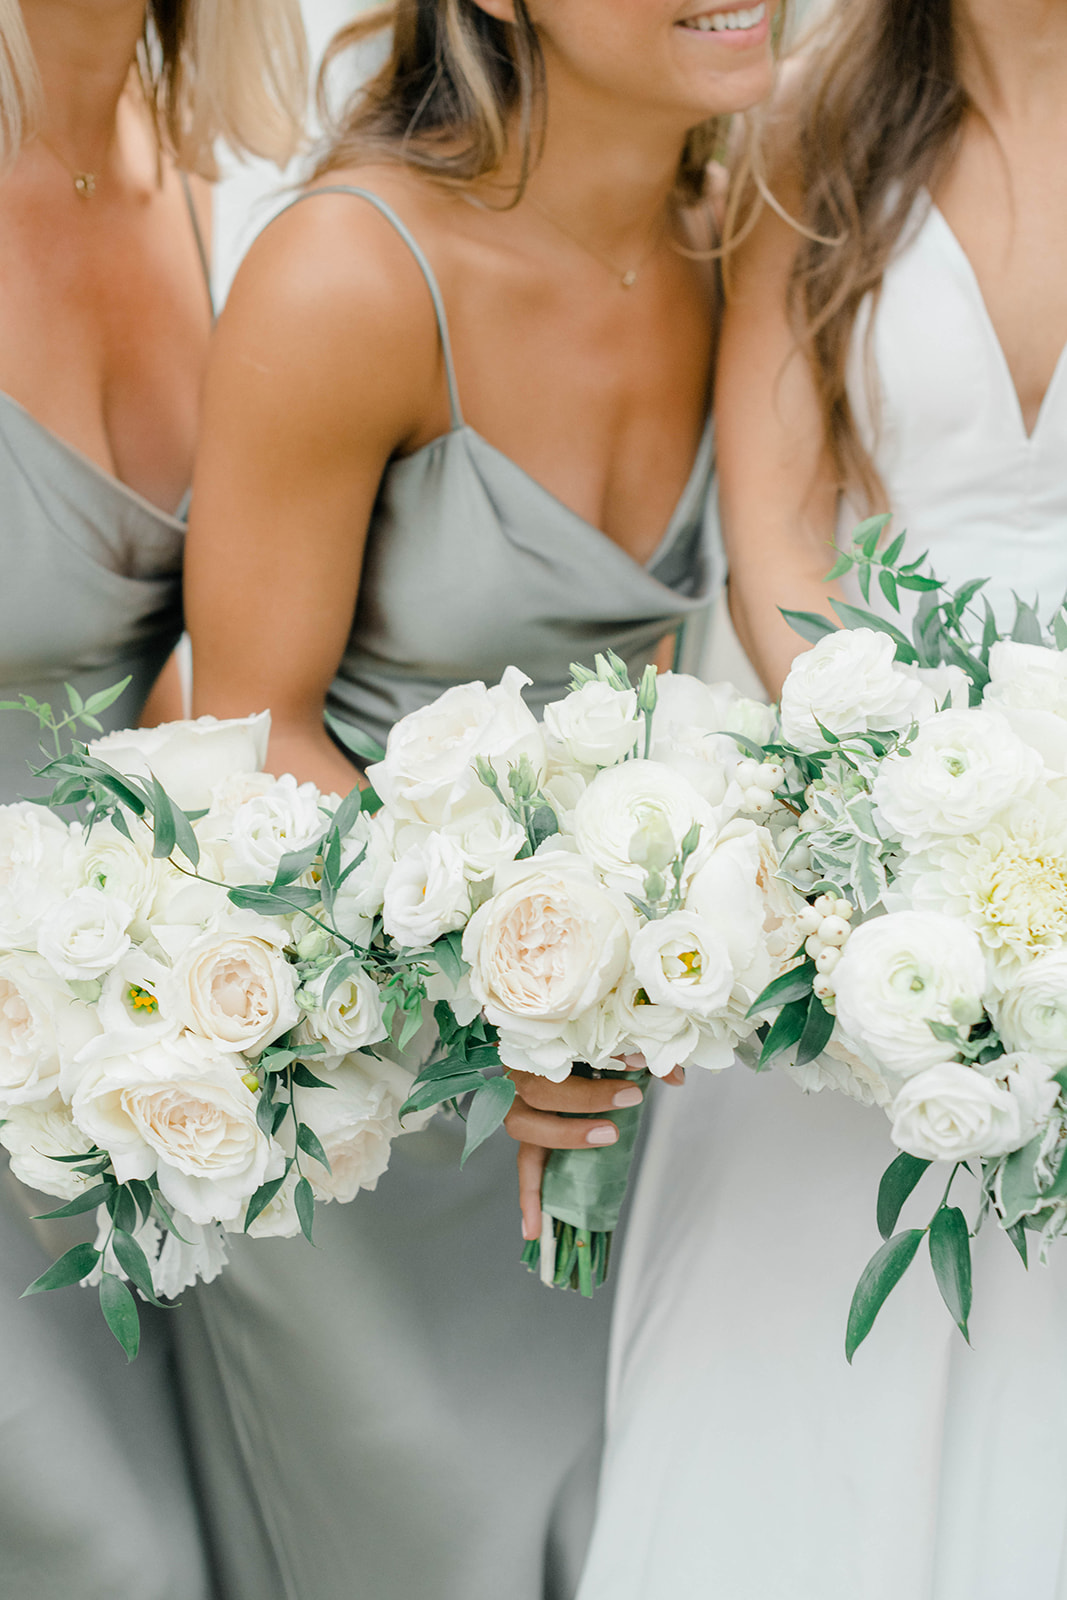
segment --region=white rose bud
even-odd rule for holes
[[[951,1161],[997,1157],[1020,1147],[1024,1140],[1018,1100],[1006,1089],[973,1068],[956,1062],[944,1062],[912,1076],[899,1092],[891,1108],[893,1143],[919,1159]]]
[[[621,762],[633,751],[638,739],[639,728],[636,720],[637,694],[632,690],[621,691],[599,680],[592,680],[560,700],[545,707],[544,721],[546,730],[563,748],[568,758],[582,767],[608,767]]]

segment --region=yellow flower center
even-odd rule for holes
[[[128,998],[134,1011],[142,1011],[150,1013],[158,1012],[159,1007],[157,998],[150,992],[135,985],[131,985],[128,991]]]

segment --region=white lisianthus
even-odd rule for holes
[[[1009,1090],[972,1067],[949,1061],[934,1065],[910,1078],[899,1091],[890,1110],[893,1143],[916,1158],[957,1162],[975,1158],[994,1158],[1018,1148],[1024,1142],[1019,1101]]]
[[[578,848],[611,887],[640,895],[644,893],[647,865],[664,869],[681,851],[682,842],[695,822],[701,828],[696,849],[687,862],[683,886],[707,858],[717,831],[717,817],[711,806],[682,775],[658,762],[636,760],[599,772],[579,800],[574,813],[574,837]]]
[[[56,1157],[87,1155],[92,1144],[74,1122],[69,1109],[58,1093],[53,1095],[34,1104],[22,1104],[5,1107],[0,1125],[0,1143],[9,1151],[11,1171],[15,1177],[32,1188],[68,1201],[99,1181]]]
[[[320,1089],[294,1089],[294,1102],[297,1118],[311,1127],[321,1142],[330,1165],[329,1171],[311,1157],[304,1160],[305,1172],[318,1200],[350,1202],[361,1189],[373,1190],[388,1167],[392,1141],[401,1134],[425,1125],[426,1116],[412,1117],[402,1128],[398,1114],[414,1083],[414,1076],[396,1063],[353,1055],[330,1074],[331,1093]]]
[[[239,1064],[190,1034],[150,1041],[134,1055],[104,1039],[91,1043],[81,1054],[82,1073],[71,1102],[74,1119],[85,1134],[110,1155],[119,1182],[156,1176],[165,1201],[199,1224],[236,1221],[247,1199],[265,1181],[280,1174],[285,1159],[279,1147],[264,1137],[256,1122],[256,1099],[242,1081]]]
[[[43,916],[76,885],[76,851],[69,828],[52,813],[27,801],[0,806],[0,947],[17,948],[33,943]]]
[[[1035,1052],[1055,1071],[1067,1067],[1067,950],[1058,950],[1039,955],[1017,971],[1002,993],[991,1002],[991,1011],[997,1031],[1009,1051]]]
[[[277,779],[269,791],[255,795],[234,812],[230,829],[229,855],[226,865],[227,879],[232,882],[272,883],[284,855],[304,850],[324,834],[328,822],[320,810],[318,791],[313,783],[298,784],[290,774]]]
[[[172,1006],[170,969],[135,945],[103,980],[96,1011],[103,1032],[113,1037],[123,1033],[130,1034],[130,1049],[137,1049],[146,1039],[180,1031],[182,1024]]]
[[[635,919],[626,902],[601,887],[588,863],[569,851],[544,849],[535,857],[510,864],[496,874],[493,897],[473,914],[463,935],[463,958],[470,964],[470,989],[489,1020],[501,1030],[501,1056],[505,1064],[540,1072],[559,1081],[567,1075],[573,1058],[558,1026],[576,1020],[589,1008],[599,1005],[616,985],[625,968]]]
[[[304,989],[316,1002],[305,1018],[304,1029],[310,1038],[324,1043],[331,1054],[345,1055],[380,1041],[388,1036],[383,1020],[384,1010],[378,986],[365,970],[349,972],[335,985],[324,1003],[323,997],[337,968],[348,959],[342,957]]]
[[[681,1010],[709,1017],[726,1004],[732,991],[735,975],[726,943],[709,921],[690,910],[673,912],[658,920],[648,922],[635,936],[631,945],[631,960],[635,979],[653,1004],[671,1005]]]
[[[265,712],[244,718],[223,720],[208,716],[141,729],[112,732],[89,744],[89,753],[121,773],[142,779],[156,777],[171,799],[185,810],[199,810],[210,806],[213,787],[232,775],[259,771],[265,762],[270,728],[270,714]]]
[[[479,681],[447,689],[437,700],[399,720],[390,731],[384,760],[368,768],[368,780],[395,816],[438,826],[467,811],[494,803],[492,793],[478,778],[474,763],[479,755],[491,764],[502,782],[506,781],[509,766],[528,756],[539,779],[544,774],[545,754],[543,735],[534,717],[521,698],[522,687],[531,681],[517,669],[509,666],[499,685],[488,688]]]
[[[1016,737],[1002,717],[984,710],[950,710],[934,715],[922,724],[914,740],[903,750],[888,756],[879,766],[872,791],[882,831],[917,849],[938,837],[971,833],[983,827],[1011,801],[1026,794],[1042,776],[1042,763],[1038,754]]]
[[[573,819],[576,806],[588,786],[589,776],[585,771],[577,768],[557,765],[550,762],[547,775],[542,785],[542,792],[556,814],[562,835],[573,834]]]
[[[544,716],[545,730],[562,748],[567,758],[582,767],[607,767],[622,761],[635,749],[639,731],[636,717],[637,697],[635,690],[620,690],[596,678],[559,700],[546,706]]]
[[[102,890],[86,887],[74,891],[45,915],[38,932],[37,949],[57,974],[68,980],[93,980],[101,977],[119,962],[131,945],[129,927],[134,915],[133,908],[125,901]]]
[[[132,842],[109,821],[97,825],[82,843],[78,860],[78,877],[80,885],[104,891],[129,905],[136,921],[142,925],[151,911],[162,881],[163,865],[152,857],[152,837],[146,830],[135,830],[134,839],[142,839],[144,843]]]
[[[864,923],[851,934],[833,974],[838,1024],[846,1039],[859,1054],[883,1070],[909,1077],[950,1058],[957,1052],[953,1042],[936,1038],[928,1024],[934,1022],[959,1028],[964,1037],[981,1014],[986,969],[981,946],[973,930],[948,917],[911,911],[899,911]]]
[[[456,842],[464,861],[466,874],[471,881],[480,883],[492,878],[498,868],[513,860],[526,843],[525,831],[502,806],[498,804],[465,814],[444,826],[441,833]]]
[[[273,944],[253,936],[208,932],[192,942],[177,963],[166,986],[164,1005],[190,1030],[222,1053],[241,1052],[256,1054],[296,1024],[301,1014],[295,996],[297,984],[295,971]]]
[[[797,657],[783,686],[780,709],[783,739],[803,751],[814,751],[826,745],[818,723],[837,735],[902,729],[937,709],[932,692],[900,669],[894,661],[895,642],[885,633],[866,629],[850,629],[823,636],[813,648]]]
[[[433,942],[443,934],[463,928],[470,911],[470,891],[463,852],[455,840],[442,833],[432,833],[422,842],[409,848],[394,865],[386,882],[383,903],[383,930],[400,945],[417,948]]]

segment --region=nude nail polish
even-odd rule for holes
[[[616,1143],[618,1136],[617,1130],[611,1123],[594,1127],[586,1137],[586,1144],[594,1146],[602,1146]]]
[[[635,1106],[641,1103],[644,1097],[642,1090],[635,1085],[631,1085],[619,1091],[614,1097],[613,1104],[616,1108],[626,1108]]]

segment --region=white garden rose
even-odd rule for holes
[[[499,685],[488,687],[480,681],[448,688],[436,701],[400,719],[390,731],[384,760],[368,768],[368,779],[394,815],[437,827],[469,810],[493,803],[491,791],[479,780],[474,764],[478,755],[490,762],[501,782],[506,782],[509,766],[528,756],[538,777],[543,774],[545,763],[544,738],[534,717],[521,698],[521,689],[531,681],[515,668],[509,666]]]
[[[993,1158],[1019,1148],[1023,1141],[1019,1101],[1004,1087],[972,1067],[955,1062],[942,1062],[916,1074],[903,1085],[891,1107],[893,1141],[899,1148],[920,1159],[958,1162],[976,1158]]]
[[[241,1231],[247,1231],[250,1238],[292,1238],[301,1233],[302,1229],[295,1202],[295,1195],[299,1175],[294,1167],[270,1202],[262,1209],[246,1229],[242,1219]]]
[[[395,863],[386,882],[383,903],[383,925],[385,933],[400,945],[417,948],[432,943],[443,934],[463,928],[469,914],[471,902],[464,855],[456,841],[443,833],[432,833],[422,842],[408,849]]]
[[[583,767],[607,767],[622,761],[633,752],[640,732],[636,719],[637,696],[634,690],[620,690],[596,678],[545,708],[544,721],[546,732],[558,743],[569,760]]]
[[[0,1142],[9,1153],[11,1171],[15,1177],[32,1188],[64,1200],[71,1200],[98,1181],[97,1177],[88,1177],[73,1166],[55,1158],[88,1154],[92,1144],[74,1122],[69,1108],[58,1093],[53,1093],[41,1102],[6,1106],[0,1124]]]
[[[374,1190],[388,1166],[393,1139],[426,1123],[426,1116],[412,1117],[402,1128],[398,1114],[414,1083],[413,1075],[394,1062],[353,1055],[330,1075],[331,1091],[295,1088],[294,1101],[297,1117],[316,1133],[330,1163],[330,1172],[314,1159],[305,1159],[303,1167],[318,1200],[350,1202],[361,1189]]]
[[[561,1081],[574,1058],[560,1042],[561,1027],[602,1002],[618,982],[626,966],[635,920],[626,901],[601,887],[588,863],[569,851],[544,849],[535,857],[503,867],[496,876],[493,896],[473,914],[464,933],[462,951],[470,967],[470,989],[489,1020],[502,1031],[501,1056],[507,1065],[526,1067]]]
[[[973,931],[947,916],[902,910],[867,922],[854,930],[833,973],[838,1024],[850,1046],[883,1070],[910,1077],[956,1054],[952,1041],[937,1039],[928,1024],[934,1022],[959,1028],[965,1037],[981,1014],[986,969],[981,946]]]
[[[164,1004],[185,1027],[223,1053],[243,1052],[255,1055],[296,1024],[301,1013],[295,998],[297,983],[295,971],[274,944],[253,936],[208,932],[190,943],[171,973]]]
[[[904,749],[887,757],[879,766],[872,790],[880,826],[885,836],[899,839],[912,848],[919,848],[939,837],[971,833],[983,827],[1011,801],[1026,794],[1042,776],[1042,762],[1037,753],[1015,736],[1003,717],[984,710],[949,710],[930,717],[921,726],[914,740]]]
[[[247,1199],[265,1181],[281,1174],[284,1157],[279,1147],[264,1137],[256,1122],[256,1099],[242,1081],[239,1064],[190,1034],[148,1042],[136,1055],[122,1049],[111,1055],[112,1043],[107,1038],[91,1043],[81,1054],[82,1073],[71,1102],[74,1119],[85,1134],[110,1155],[119,1182],[156,1175],[164,1200],[198,1224],[236,1221]]]
[[[57,1036],[57,1022],[74,1007],[71,996],[49,965],[35,955],[0,954],[0,1108],[47,1099],[57,1086],[61,1063],[60,1040]]]
[[[308,1038],[324,1042],[330,1055],[346,1055],[383,1040],[388,1034],[383,1021],[384,1009],[378,985],[365,970],[349,971],[333,987],[327,999],[323,999],[336,973],[347,958],[341,958],[311,983],[305,986],[305,992],[316,1004],[306,1014],[303,1029]]]
[[[133,907],[117,896],[95,888],[85,887],[74,891],[50,910],[42,920],[37,937],[37,949],[58,975],[66,979],[84,981],[100,978],[118,963],[132,944],[128,928],[134,917]]]
[[[732,991],[735,974],[726,943],[709,920],[688,910],[681,910],[647,923],[631,941],[631,962],[635,978],[653,1004],[673,1006],[681,1010],[709,1017],[726,1004]]]
[[[998,1032],[1008,1050],[1037,1053],[1054,1071],[1067,1067],[1067,950],[1058,950],[1039,955],[1018,970],[1002,993],[991,1002],[991,1013]]]
[[[198,835],[213,839],[228,830],[228,826],[237,810],[249,801],[270,793],[278,780],[271,774],[258,770],[231,773],[212,786],[208,815],[197,824]]]
[[[231,824],[226,874],[229,882],[272,883],[284,855],[305,850],[325,833],[328,823],[319,806],[319,793],[313,783],[298,784],[290,774],[277,779],[269,791],[253,796],[234,812]]]
[[[491,879],[500,867],[513,860],[526,844],[526,833],[502,805],[498,804],[467,813],[444,825],[441,833],[455,842],[462,856],[467,877],[472,882],[481,883]]]
[[[655,866],[664,871],[680,853],[682,843],[694,824],[699,824],[698,846],[687,862],[683,887],[707,858],[717,832],[718,819],[712,807],[682,775],[657,761],[634,760],[598,773],[575,807],[573,826],[576,845],[612,888],[639,895],[644,894],[648,867]]]
[[[115,731],[89,744],[89,754],[123,774],[143,779],[155,776],[171,799],[185,810],[200,810],[210,806],[213,787],[232,775],[259,771],[265,762],[270,728],[270,714],[266,712],[240,719],[219,720],[209,716],[142,729]]]
[[[43,916],[77,884],[77,853],[69,828],[52,813],[27,801],[0,806],[0,947],[17,948],[32,945]]]
[[[824,636],[813,648],[797,657],[783,686],[780,709],[783,739],[803,751],[814,751],[826,745],[818,723],[837,735],[903,729],[937,709],[932,692],[900,669],[894,661],[894,640],[880,631],[853,628]]]

